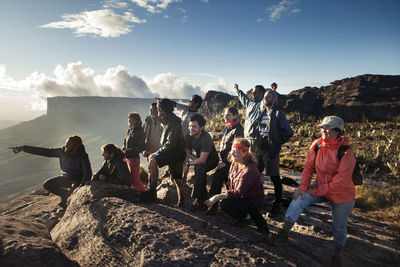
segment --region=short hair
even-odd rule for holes
[[[135,112],[132,112],[128,114],[128,118],[131,118],[135,121],[136,125],[142,126],[142,123],[141,118],[139,113]]]
[[[115,144],[111,143],[106,143],[108,144],[104,144],[101,148],[101,149],[103,152],[107,152],[108,154],[112,154],[112,152],[115,156],[116,152],[117,154],[118,148]]]
[[[158,103],[154,102],[152,104],[151,102],[151,106],[154,108],[157,108],[157,104]]]
[[[254,88],[254,90],[257,90],[261,92],[261,93],[265,93],[265,89],[264,86],[260,85],[256,85]]]
[[[199,125],[199,127],[204,127],[206,123],[206,121],[203,115],[201,114],[193,114],[195,115],[191,116],[189,120],[190,122],[197,121]]]
[[[273,82],[271,85],[271,89],[273,87],[277,88],[278,87],[277,83]]]
[[[175,102],[167,98],[161,98],[163,99],[158,99],[158,102],[162,110],[168,114],[172,113],[175,107]]]
[[[235,138],[232,144],[233,147],[233,144],[237,144],[248,147],[249,147],[250,150],[251,145],[250,141],[248,139],[244,138]],[[254,155],[253,155],[249,150],[248,155],[245,156],[244,161],[245,165],[247,165],[250,163],[256,164],[257,166],[257,161]],[[232,161],[232,156],[230,151],[228,157],[229,161]]]
[[[234,115],[238,116],[238,109],[237,108],[232,106],[233,107],[227,107],[224,109]],[[237,120],[240,118],[238,117],[237,117],[236,121]]]
[[[332,130],[338,133],[338,137],[337,135],[338,138],[342,135],[344,134],[344,130],[342,130],[339,128],[333,128]]]
[[[194,103],[198,104],[197,105],[197,108],[201,108],[200,107],[203,101],[202,97],[196,94],[192,96]]]

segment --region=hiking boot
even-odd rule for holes
[[[268,215],[269,217],[273,217],[281,214],[282,207],[282,203],[281,201],[279,202],[274,202],[271,209],[270,210]]]
[[[140,196],[139,197],[144,201],[149,201],[147,202],[155,201],[157,198],[157,191],[153,189],[150,189],[143,192],[140,192]]]
[[[203,203],[206,201],[196,199],[192,205],[190,209],[192,211],[197,211],[206,210],[207,208],[207,206]]]
[[[280,230],[277,235],[272,236],[271,240],[271,244],[277,247],[281,247],[288,243],[288,236],[289,232],[284,230]]]
[[[180,199],[179,197],[177,204],[175,206],[178,208],[184,208],[185,204],[185,200],[182,196]]]
[[[335,244],[335,250],[333,256],[331,258],[331,267],[341,267],[342,265],[342,254],[343,246],[341,246],[337,244]]]
[[[215,203],[212,207],[207,209],[206,214],[207,215],[216,215],[218,211],[218,203]]]

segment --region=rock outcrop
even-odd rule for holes
[[[77,189],[70,198],[68,207],[56,225],[47,232],[46,228],[40,221],[47,221],[56,208],[57,198],[40,190],[20,198],[0,207],[0,266],[78,266],[166,266],[178,265],[186,266],[328,266],[333,247],[330,206],[323,204],[310,207],[294,226],[288,246],[281,248],[272,247],[255,228],[254,224],[244,228],[234,228],[232,219],[220,211],[216,216],[208,216],[201,212],[193,212],[187,209],[178,209],[159,199],[156,203],[145,203],[141,201],[125,187],[95,182],[90,186],[85,186]],[[344,266],[357,266],[364,265],[395,266],[400,259],[399,227],[380,221],[379,218],[371,219],[354,212],[350,217],[348,228],[348,243],[344,251]],[[263,181],[267,195],[265,208],[269,208],[272,200],[273,185],[268,181]],[[268,219],[272,232],[276,232],[282,225],[282,217]],[[289,199],[293,188],[285,186],[284,196]],[[166,191],[174,188],[166,183],[159,190]],[[169,195],[165,192],[159,192],[163,195]]]
[[[326,86],[318,88],[307,87],[292,92],[286,96],[282,96],[285,98],[285,105],[283,106],[286,111],[297,111],[312,115],[323,116],[333,114],[343,117],[347,121],[352,121],[359,120],[363,118],[373,120],[392,120],[400,115],[400,75],[371,75],[367,74],[332,82],[330,86]]]

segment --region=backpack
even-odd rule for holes
[[[356,157],[356,161],[354,169],[352,175],[352,180],[355,186],[356,185],[362,185],[363,183],[363,178],[360,171],[359,163]],[[347,145],[342,145],[344,146],[340,146],[338,150],[338,157],[339,163],[344,154],[347,150],[351,148],[351,147]],[[317,154],[319,149],[321,148],[322,144],[320,141],[315,145],[314,150],[317,156]]]

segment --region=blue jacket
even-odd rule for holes
[[[45,148],[30,146],[23,146],[23,151],[27,153],[34,154],[47,157],[55,157],[59,158],[60,166],[63,173],[67,176],[76,177],[82,177],[81,185],[85,185],[86,181],[90,180],[92,173],[91,167],[88,155],[85,150],[83,144],[79,149],[74,155],[70,155],[69,153],[65,152],[65,147],[57,148]]]
[[[253,100],[248,97],[243,91],[239,90],[237,92],[239,100],[244,107],[245,108],[246,116],[244,128],[244,137],[249,138],[255,139],[257,137],[258,131],[257,132],[258,121],[257,121],[264,108],[263,103],[263,99],[261,98],[260,100],[256,101]]]

